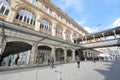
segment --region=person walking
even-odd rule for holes
[[[8,66],[11,66],[11,61],[13,57],[11,53],[8,57]]]
[[[48,57],[48,65],[50,65],[50,57]]]
[[[76,57],[77,67],[80,68],[80,58],[78,54]]]
[[[0,56],[0,67],[2,65],[3,57],[1,53]]]
[[[50,68],[53,69],[54,67],[54,57],[52,55],[50,58]]]
[[[3,50],[1,50],[0,57],[0,67],[2,64],[3,60],[3,56],[2,53],[3,55]]]
[[[18,59],[20,58],[18,53],[15,59],[15,65],[19,64],[18,63]]]

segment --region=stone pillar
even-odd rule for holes
[[[5,49],[6,43],[6,39],[5,34],[4,25],[1,25],[2,29],[1,30],[0,43],[0,54],[4,54],[3,53]]]
[[[0,54],[3,54],[4,51],[6,46],[6,41],[4,40],[5,41],[0,41]]]
[[[66,29],[63,29],[63,39],[66,40]]]
[[[67,49],[65,47],[64,52],[64,60],[66,63],[67,57]]]
[[[86,52],[85,50],[84,52],[84,57],[86,58],[87,57]]]
[[[70,41],[73,42],[74,42],[73,37],[73,32],[71,32],[70,37]]]
[[[43,14],[37,14],[36,19],[35,30],[38,31],[40,30],[40,23],[43,17]]]
[[[54,60],[56,63],[56,51],[55,53],[56,49],[55,47],[52,47],[52,51],[51,55],[54,56]]]
[[[55,21],[53,21],[52,26],[52,36],[56,36],[56,26],[57,22]]]
[[[30,64],[35,64],[36,62],[37,50],[38,46],[34,45],[33,44],[30,56],[30,62],[29,60]]]
[[[86,51],[86,58],[88,58],[88,51]]]
[[[90,59],[92,57],[91,50],[90,52]]]
[[[83,55],[85,58],[85,51],[83,51]]]
[[[75,61],[75,49],[73,49],[72,52],[72,61]]]
[[[92,54],[92,59],[94,59],[94,51],[92,51],[91,56]]]

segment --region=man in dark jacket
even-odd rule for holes
[[[15,65],[19,64],[18,63],[19,55],[18,53],[17,56],[15,60]]]
[[[80,56],[78,54],[76,57],[77,67],[80,68]]]
[[[3,59],[3,57],[1,53],[0,55],[0,66],[1,66]]]

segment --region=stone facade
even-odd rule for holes
[[[48,0],[3,0],[1,1],[3,2],[0,5],[1,10],[0,15],[0,19],[11,23],[19,25],[23,27],[29,28],[36,31],[41,32],[45,34],[66,40],[73,43],[73,38],[76,38],[82,35],[88,34],[88,32],[86,31],[72,19],[57,7],[52,3]],[[49,52],[50,50],[50,54],[54,55],[55,61],[58,60],[62,60],[65,61],[67,60],[67,56],[69,56],[70,61],[74,61],[75,59],[75,49],[68,48],[56,46],[45,44],[41,44],[40,42],[36,42],[28,41],[27,39],[23,39],[16,37],[9,37],[9,36],[4,39],[5,44],[12,42],[16,41],[23,42],[24,42],[32,46],[31,50],[30,59],[31,60],[29,60],[31,64],[34,64],[37,59],[36,56],[38,56],[38,48],[39,48],[41,52],[41,47],[39,47],[44,45],[45,47],[47,46],[49,47],[47,51]],[[55,53],[58,51],[55,49],[60,49],[61,53],[59,55]],[[1,46],[4,45],[4,44],[1,44],[0,48],[4,48],[5,46]],[[7,3],[8,6],[9,4],[9,8],[5,5]],[[45,59],[48,58],[47,54],[45,58]],[[2,38],[4,37],[0,37],[2,43]],[[57,56],[59,56],[60,59],[57,58]],[[62,53],[64,54],[62,57]],[[6,3],[4,4],[2,4],[3,3]],[[68,52],[66,51],[69,50]],[[44,51],[46,51],[45,49]]]

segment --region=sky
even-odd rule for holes
[[[118,26],[120,26],[120,0],[51,0],[52,2],[53,3],[58,7],[71,18],[74,20],[85,29],[90,33],[97,32],[105,30]]]

